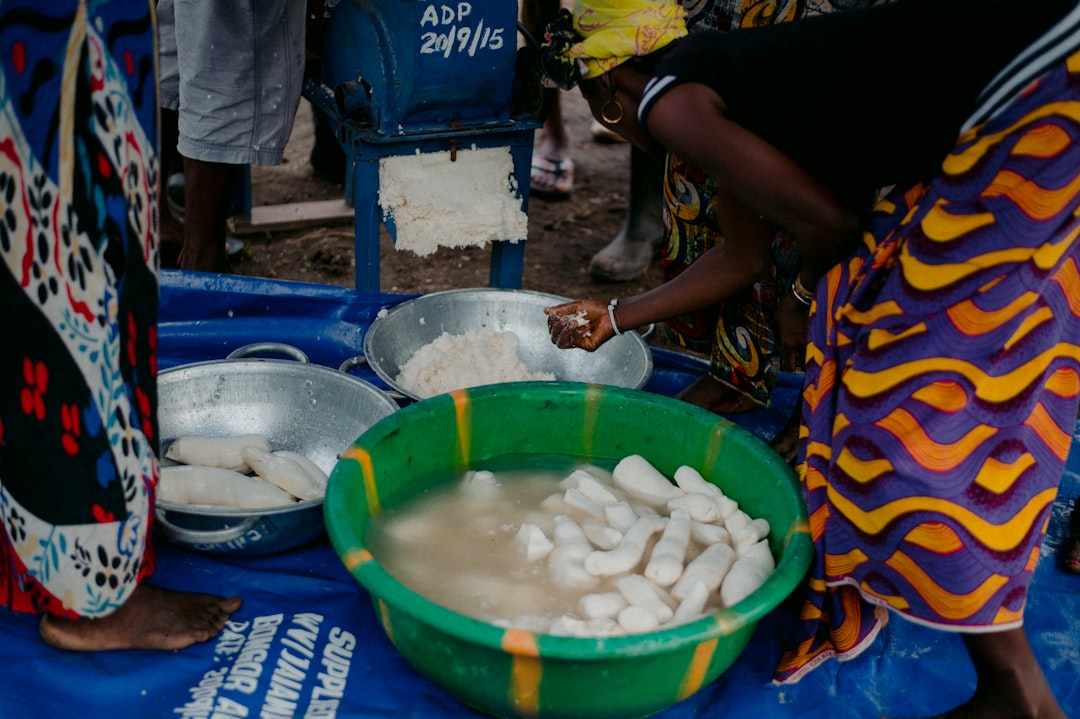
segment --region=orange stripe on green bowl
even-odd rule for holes
[[[459,447],[459,459],[458,466],[463,467],[468,466],[470,458],[471,430],[470,412],[471,402],[467,390],[460,389],[449,392],[453,402],[455,413]]]
[[[370,454],[366,448],[352,444],[342,453],[342,459],[350,459],[357,462],[360,468],[364,486],[369,515],[378,514],[381,509],[376,486],[372,462]]]
[[[785,552],[789,546],[790,547],[796,535],[803,534],[810,535],[810,526],[807,519],[797,519],[789,525],[788,530],[785,535],[783,548]]]
[[[341,559],[344,564],[350,573],[360,566],[372,560],[373,556],[367,549],[361,548],[352,548],[341,554]]]
[[[511,628],[504,631],[500,643],[503,650],[516,656],[518,655],[534,657],[539,657],[539,650],[535,634],[519,629]]]
[[[507,629],[501,638],[501,648],[512,656],[510,675],[509,701],[520,716],[535,716],[539,713],[540,689],[543,667],[540,657],[536,637],[533,633],[517,629]]]
[[[718,644],[718,638],[714,638],[702,642],[696,647],[693,656],[679,687],[678,699],[682,700],[692,695],[701,689],[707,676],[709,667]]]
[[[703,460],[703,467],[711,467],[715,465],[721,456],[729,426],[726,420],[720,420],[715,423],[710,430],[709,437]]]
[[[385,601],[381,599],[376,599],[376,609],[385,633],[392,644],[395,644],[394,632],[389,609]]]
[[[590,384],[586,388],[583,398],[583,410],[584,414],[583,427],[583,454],[587,457],[593,454],[600,408],[604,394],[604,386]]]

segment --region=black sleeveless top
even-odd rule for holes
[[[897,0],[890,4],[853,9],[773,26],[729,32],[699,32],[678,41],[658,64],[638,110],[643,123],[657,99],[677,83],[702,83],[716,90],[726,104],[730,118],[780,149],[841,196],[863,197],[879,188],[929,179],[938,173],[942,160],[954,146],[961,126],[975,108],[979,92],[1017,55],[1075,6],[1075,0]]]

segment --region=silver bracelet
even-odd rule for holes
[[[791,285],[791,292],[801,304],[807,307],[811,306],[814,300],[814,294],[803,286],[800,278],[797,274]]]
[[[616,335],[621,335],[623,334],[617,326],[614,314],[614,309],[617,307],[619,300],[614,298],[610,300],[607,308],[610,324]]]

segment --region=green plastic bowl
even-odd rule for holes
[[[759,621],[799,586],[813,556],[805,507],[794,472],[765,442],[725,419],[675,399],[631,389],[577,383],[537,382],[491,385],[442,395],[413,404],[376,423],[350,446],[332,471],[324,504],[328,532],[336,552],[350,572],[370,594],[384,630],[399,652],[421,673],[469,706],[490,714],[507,717],[623,718],[650,715],[686,698],[718,678],[741,654]],[[697,468],[751,515],[767,518],[772,528],[769,541],[778,567],[763,586],[738,604],[688,624],[646,634],[594,639],[559,637],[500,627],[455,613],[414,593],[389,574],[367,548],[366,536],[372,516],[442,482],[451,482],[463,468],[483,468],[497,457],[532,455],[550,460],[553,454],[610,467],[629,454],[641,454],[669,477],[684,463]]]

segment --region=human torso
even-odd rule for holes
[[[732,118],[793,157],[823,181],[845,193],[865,194],[867,189],[931,177],[956,139],[959,128],[973,108],[979,92],[997,72],[1072,6],[1071,0],[899,0],[888,5],[865,8],[758,29],[744,29],[734,33],[700,32],[687,37],[660,63],[656,75],[675,74],[682,82],[703,82],[721,94]]]

